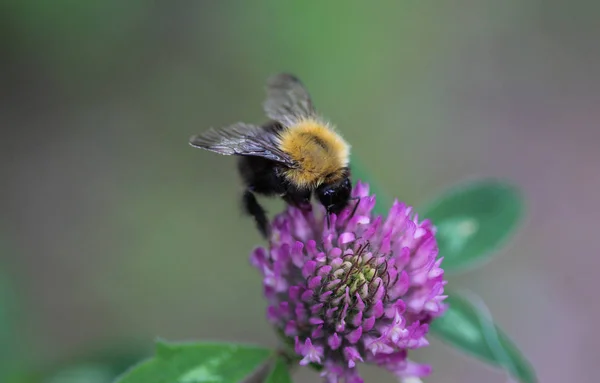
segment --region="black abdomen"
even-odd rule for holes
[[[259,194],[268,195],[279,195],[285,193],[286,189],[283,180],[279,174],[279,167],[276,162],[260,157],[249,156],[239,157],[238,165],[238,169],[245,185],[252,191]]]

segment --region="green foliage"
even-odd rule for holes
[[[7,274],[0,267],[0,381],[5,381],[18,372],[18,370],[23,362],[22,347],[18,341],[16,328],[17,313],[15,296],[11,281]]]
[[[58,364],[42,369],[21,368],[21,370],[14,373],[6,380],[1,380],[10,383],[77,383],[81,382],[90,383],[112,383],[114,379],[125,371],[147,354],[137,347],[128,346],[124,347],[120,346],[116,347],[112,346],[108,348],[81,355],[73,359],[66,360]]]
[[[156,355],[129,370],[116,381],[120,383],[197,383],[201,382],[224,383],[230,383],[239,382],[251,375],[273,354],[272,350],[259,347],[238,344],[222,343],[167,343],[158,341],[156,347]],[[272,374],[283,376],[277,364]]]
[[[532,367],[515,345],[501,329],[493,323],[489,317],[465,298],[455,293],[451,293],[445,302],[449,304],[448,311],[440,318],[434,320],[431,326],[431,331],[446,343],[466,353],[486,362],[502,367],[517,380],[524,383],[534,383],[538,381]]]
[[[110,366],[99,364],[88,364],[84,365],[77,365],[66,368],[57,372],[49,377],[45,378],[40,381],[43,383],[78,383],[82,382],[91,383],[109,383],[114,380],[115,376]]]
[[[443,267],[446,272],[458,272],[471,268],[490,258],[494,253],[514,231],[522,215],[523,205],[519,194],[514,187],[502,182],[490,180],[484,180],[458,186],[447,192],[420,211],[421,218],[429,218],[438,229],[437,236],[440,256],[444,256]]]
[[[265,383],[291,383],[292,381],[291,377],[289,373],[289,370],[284,359],[280,357],[277,359],[273,368],[266,380]]]
[[[7,346],[12,340],[13,324],[12,311],[13,303],[12,294],[8,287],[7,279],[0,273],[0,346]],[[0,363],[3,363],[9,354],[9,350],[2,347],[0,350]],[[0,371],[2,368],[3,364],[0,364]]]

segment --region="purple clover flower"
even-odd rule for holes
[[[369,185],[358,182],[352,194],[360,199],[353,215],[354,203],[343,210],[338,217],[332,214],[329,227],[324,218],[324,210],[320,205],[307,212],[290,206],[272,222],[269,249],[257,248],[251,256],[252,263],[263,275],[264,293],[268,301],[267,318],[293,346],[302,366],[311,363],[323,366],[322,374],[326,382],[364,382],[356,370],[357,363],[368,363],[380,366],[402,378],[426,376],[430,373],[430,366],[417,364],[407,359],[407,350],[429,345],[426,337],[429,322],[444,312],[444,273],[440,266],[443,258],[437,259],[438,249],[435,237],[435,230],[429,221],[418,222],[417,215],[412,216],[412,209],[396,200],[385,219],[372,213],[375,203],[375,196],[368,196]]]

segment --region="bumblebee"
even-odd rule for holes
[[[254,217],[258,228],[263,236],[268,237],[268,223],[266,212],[256,199],[256,195],[271,196],[278,196],[291,205],[305,209],[310,209],[310,200],[313,192],[326,210],[328,221],[330,213],[338,214],[350,203],[352,186],[349,167],[350,145],[336,132],[334,127],[320,117],[315,110],[310,95],[300,80],[292,74],[281,73],[268,79],[266,88],[267,96],[263,106],[266,115],[270,121],[260,126],[240,122],[220,129],[212,128],[201,134],[191,137],[189,142],[191,146],[225,155],[239,155],[238,169],[246,189],[243,194],[242,201],[245,212]]]

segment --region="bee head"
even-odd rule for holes
[[[317,196],[320,202],[326,209],[328,213],[333,213],[338,214],[347,206],[350,199],[352,187],[351,180],[347,177],[345,177],[336,183],[328,184],[323,184],[318,187],[316,191]]]

